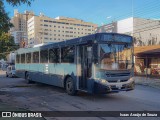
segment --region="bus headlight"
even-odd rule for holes
[[[101,83],[106,84],[107,82],[107,80],[103,79],[101,79]]]
[[[134,79],[135,78],[131,77],[130,76],[129,81],[134,81]]]
[[[107,84],[107,80],[103,79],[97,79],[96,81],[101,84]]]

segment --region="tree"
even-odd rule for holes
[[[4,6],[4,0],[0,0],[0,59],[3,58],[5,59],[6,54],[10,52],[11,51],[18,49],[18,47],[19,46],[15,45],[13,37],[7,33],[12,26],[13,28],[13,24],[10,23],[10,19],[7,12],[5,11]],[[30,6],[31,2],[31,1],[35,1],[33,0],[6,0],[6,3],[7,1],[10,5],[14,6],[17,6],[22,4],[26,4]]]
[[[11,51],[13,51],[19,48],[19,46],[14,43],[14,38],[8,33],[3,32],[0,37],[0,59],[3,59],[1,58],[5,59],[5,56]]]
[[[12,27],[14,26],[10,23],[10,18],[8,17],[8,13],[5,11],[4,6],[4,0],[0,0],[0,17],[1,15],[0,20],[0,34],[1,36],[2,32],[8,32],[8,30]],[[34,0],[6,0],[6,2],[7,2],[13,6],[17,6],[22,4],[26,4],[30,6],[31,2],[32,1]]]
[[[3,3],[4,2],[0,1],[0,17],[1,15],[0,22],[0,35],[4,32],[8,32],[9,28],[13,26],[10,22],[10,20],[7,13],[5,12]]]

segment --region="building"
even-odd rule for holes
[[[130,17],[130,18],[125,19],[114,22],[114,27],[110,27],[108,29],[110,28],[112,30],[109,31],[113,32],[121,33],[125,34],[132,35],[134,39],[134,45],[135,63],[135,73],[139,75],[152,75],[159,76],[160,74],[160,20],[151,19],[147,19]],[[108,25],[101,26],[101,31],[102,32],[106,32],[106,30],[103,30],[102,28]],[[113,28],[117,28],[116,30]],[[95,31],[98,32],[100,31]],[[113,26],[113,24],[111,25]]]
[[[117,33],[117,22],[113,22],[102,26],[97,27],[96,31],[97,33],[106,32],[110,32]]]
[[[11,23],[15,26],[11,28],[10,31],[11,35],[14,37],[15,43],[20,45],[21,47],[22,42],[25,42],[26,44],[28,43],[28,39],[27,35],[28,35],[27,31],[28,31],[27,23],[28,19],[30,19],[33,15],[34,17],[34,13],[31,11],[26,11],[23,13],[19,13],[18,10],[15,9],[14,11],[14,15],[11,19]]]
[[[61,17],[54,18],[50,18],[41,14],[39,16],[35,16],[31,17],[28,21],[28,44],[31,46],[38,44],[45,43],[53,42],[57,42],[66,40],[83,36],[88,35],[94,33],[97,26],[97,25],[92,23],[86,22],[85,21],[73,18]]]

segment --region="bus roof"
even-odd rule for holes
[[[33,52],[31,51],[38,51],[43,49],[56,47],[63,46],[76,45],[85,44],[95,41],[95,42],[104,41],[110,41],[108,40],[112,38],[108,38],[108,36],[117,36],[115,35],[127,38],[129,37],[131,38],[131,36],[123,34],[115,33],[96,33],[94,34],[93,34],[77,38],[75,38],[68,40],[59,42],[46,44],[31,48],[21,48],[16,51],[20,54],[23,53]],[[132,43],[132,39],[125,39],[129,41],[125,41],[125,42]],[[107,38],[105,37],[103,36],[107,36]]]

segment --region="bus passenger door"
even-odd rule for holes
[[[78,56],[79,60],[78,58],[79,72],[79,89],[86,90],[87,88],[87,79],[91,77],[92,65],[92,46],[84,45],[86,46],[79,46],[78,53],[79,53]]]

